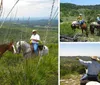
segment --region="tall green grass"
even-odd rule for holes
[[[61,77],[71,74],[81,74],[85,73],[85,67],[81,64],[80,64],[78,60],[77,61],[75,57],[71,58],[73,57],[67,57],[65,58],[63,57],[59,60],[61,60],[60,67],[60,71]]]
[[[81,30],[76,29],[76,31],[72,30],[71,25],[71,23],[65,22],[64,22],[60,24],[60,34],[65,35],[63,34],[67,35],[72,36],[79,32],[81,33]]]
[[[27,59],[23,58],[21,54],[17,54],[15,55],[9,52],[6,52],[0,60],[0,85],[58,85],[58,59],[57,61],[58,57],[58,45],[56,44],[50,44],[48,45],[49,49],[49,55],[46,55],[40,58],[39,56],[37,57],[32,57]]]

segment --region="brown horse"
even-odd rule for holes
[[[72,30],[76,31],[75,30],[77,27],[79,29],[80,27],[82,31],[82,35],[84,30],[85,31],[87,38],[88,36],[88,31],[87,26],[85,22],[83,24],[79,25],[78,21],[73,21],[71,25]]]
[[[88,36],[88,31],[86,23],[82,23],[84,24],[80,25],[82,32],[83,35],[83,30],[85,30],[87,38]]]
[[[15,46],[14,48],[13,42],[9,42],[11,43],[5,44],[0,45],[0,57],[2,57],[2,56],[7,50],[13,52],[11,53],[16,53]]]

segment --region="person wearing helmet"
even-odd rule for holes
[[[100,14],[98,14],[97,17],[97,23],[100,24]]]
[[[37,56],[38,54],[38,46],[40,41],[40,37],[37,33],[37,30],[32,30],[32,34],[30,40],[30,41],[32,45],[34,50],[33,50],[36,54]]]
[[[98,75],[100,71],[100,62],[99,64],[100,60],[97,56],[91,56],[91,61],[85,61],[77,57],[77,60],[79,60],[79,62],[83,65],[87,67],[87,71],[85,75],[81,78],[81,81],[84,80],[82,81],[87,80],[94,81],[98,81]]]
[[[79,25],[82,25],[84,22],[83,17],[82,19],[82,14],[79,14],[78,18],[77,19],[79,23]]]

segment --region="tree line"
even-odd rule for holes
[[[89,23],[93,21],[96,21],[97,14],[100,14],[100,5],[79,5],[68,3],[61,3],[60,6],[60,13],[61,21],[63,21],[63,17],[67,17],[72,16],[70,17],[75,17],[79,16],[80,13],[82,13],[86,21]]]

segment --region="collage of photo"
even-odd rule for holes
[[[91,0],[86,1],[78,0],[60,0],[60,45],[59,49],[60,63],[60,85],[100,85],[100,51],[99,53],[100,47],[100,1],[98,0]]]
[[[100,85],[100,30],[100,0],[89,0],[85,1],[79,0],[0,0],[0,85]]]

